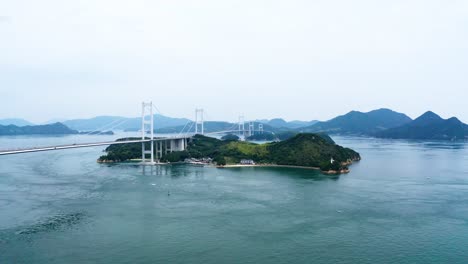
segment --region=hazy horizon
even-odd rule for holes
[[[429,110],[447,118],[454,116],[468,123],[468,113],[465,109],[468,77],[468,1],[395,1],[387,2],[363,1],[245,1],[227,2],[210,0],[166,2],[152,1],[72,1],[45,0],[41,1],[5,1],[0,4],[0,73],[0,103],[2,107],[0,118],[23,118],[35,123],[41,123],[55,118],[66,119],[88,118],[99,115],[139,117],[141,101],[153,101],[164,116],[193,118],[195,107],[205,108],[207,114],[205,119],[235,121],[241,113],[246,119],[327,120],[354,110],[365,112],[380,108],[388,108],[415,118]]]
[[[35,124],[42,124],[60,122],[72,120],[84,119],[91,119],[95,117],[106,116],[119,116],[117,115],[113,115],[96,115],[87,117],[71,118],[69,119],[65,118],[61,119],[59,118],[49,119],[44,121],[34,122],[34,121],[19,117],[20,118],[12,117],[0,118],[0,120],[7,119],[23,119],[27,121],[31,122]],[[287,119],[280,117],[275,117],[271,118],[265,118],[245,119],[246,122],[250,120],[265,120],[265,119],[269,120],[279,118],[289,122],[292,121],[304,121],[308,122],[313,121],[329,121],[330,119],[323,120],[317,119]],[[236,123],[238,122],[238,119],[234,120],[212,119],[207,118],[205,113],[205,121],[224,121]],[[194,116],[190,117],[190,116],[185,117],[173,116],[165,116],[172,118],[186,118],[194,121]],[[336,117],[344,115],[352,111],[369,112],[368,111],[351,110],[347,112],[336,116],[331,118],[332,119]],[[137,115],[133,116],[125,116],[123,115],[118,117],[133,118],[141,118]],[[414,117],[408,115],[410,118],[415,119],[428,111],[426,111]],[[442,118],[447,119],[452,117],[447,117],[441,116]],[[161,114],[155,111],[154,114]],[[378,109],[374,109],[369,111],[378,110]],[[433,110],[428,110],[429,112]],[[455,117],[460,118],[456,116],[455,116]],[[394,109],[389,109],[392,110]],[[404,114],[406,113],[401,113]]]

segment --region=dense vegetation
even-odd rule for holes
[[[326,171],[329,170],[341,170],[346,166],[344,165],[356,160],[360,160],[360,157],[358,153],[348,148],[344,148],[331,142],[320,135],[312,134],[298,134],[298,135],[288,140],[271,144],[268,148],[270,153],[269,157],[274,163],[282,165],[290,165],[316,167]],[[331,157],[336,161],[331,164]]]
[[[247,140],[254,141],[282,141],[290,139],[294,137],[300,133],[293,131],[283,131],[285,132],[274,133],[268,132],[258,133],[251,136],[247,137]],[[330,143],[334,144],[335,143],[332,138],[328,135],[324,133],[315,133],[326,140]]]
[[[130,143],[132,144],[115,145],[111,145],[105,149],[106,155],[101,156],[97,161],[107,161],[120,162],[127,161],[132,159],[141,158],[142,143]],[[142,138],[122,138],[115,141],[137,140]],[[150,143],[146,143],[145,149],[150,149]]]
[[[251,136],[247,137],[247,140],[256,141],[273,141],[278,140],[278,138],[274,133],[268,132],[264,132],[262,133],[258,133]]]
[[[376,134],[376,137],[398,139],[411,139],[434,140],[462,140],[468,138],[468,126],[456,118],[455,117],[448,119],[443,119],[435,113],[429,111],[413,121],[405,125],[387,130]]]
[[[10,125],[6,126],[0,125],[0,135],[22,135],[45,134],[50,134],[54,135],[61,134],[76,134],[79,132],[69,128],[61,123],[55,123],[53,124],[44,125],[30,126],[26,126],[18,127],[20,126]]]
[[[238,141],[240,139],[239,136],[233,134],[230,134],[226,135],[222,137],[221,136],[221,140],[228,141]]]
[[[243,159],[251,159],[258,163],[301,166],[316,167],[325,171],[334,170],[336,171],[345,170],[350,162],[361,159],[359,154],[353,150],[339,146],[316,134],[299,134],[285,141],[265,144],[256,144],[247,142],[233,141],[224,141],[199,135],[195,136],[189,144],[187,150],[178,152],[174,152],[163,156],[161,161],[175,162],[182,161],[187,158],[212,158],[218,165],[233,164],[237,164]],[[123,145],[111,145],[106,149],[107,155],[101,156],[100,161],[123,161],[140,157],[141,153],[141,144],[127,144]],[[331,158],[335,160],[331,164]]]

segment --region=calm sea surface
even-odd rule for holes
[[[185,166],[142,167],[133,165],[102,165],[95,162],[102,153],[101,147],[7,156],[0,157],[0,263],[273,263],[422,263],[468,263],[468,144],[459,143],[391,141],[371,139],[335,137],[336,142],[361,152],[363,160],[352,166],[350,174],[338,176],[325,176],[316,171],[299,169],[253,168],[220,169]],[[0,149],[36,145],[61,144],[69,142],[90,142],[117,137],[101,136],[67,136],[63,137],[0,137]]]

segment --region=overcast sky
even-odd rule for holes
[[[39,122],[55,118],[77,118],[104,115],[139,116],[141,101],[152,100],[164,115],[193,118],[195,107],[204,107],[208,119],[236,120],[241,112],[248,119],[282,117],[286,119],[325,120],[352,110],[366,111],[383,107],[406,113],[414,118],[430,109],[446,117],[456,116],[468,123],[468,0],[398,0],[386,1],[366,0],[303,0],[264,1],[248,0],[227,1],[213,0],[195,1],[85,0],[81,1],[45,0],[0,0],[0,118],[17,117]]]

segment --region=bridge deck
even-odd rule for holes
[[[80,143],[65,145],[61,145],[41,147],[27,148],[22,149],[6,150],[0,150],[0,155],[8,155],[26,153],[57,150],[90,147],[100,146],[113,145],[126,144],[133,143],[137,143],[150,142],[150,139],[146,139],[144,140],[138,140],[116,141],[97,142],[91,143]],[[191,136],[176,136],[172,137],[154,138],[153,141],[160,141],[178,139],[183,139],[193,137]]]

